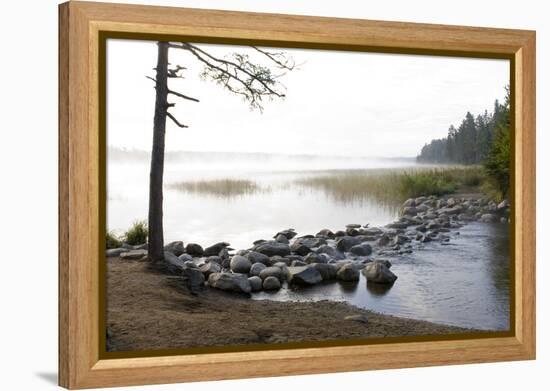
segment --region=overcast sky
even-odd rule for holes
[[[200,99],[200,103],[189,102],[173,97],[169,100],[177,104],[171,111],[189,129],[181,129],[167,121],[166,150],[258,152],[386,157],[416,156],[423,145],[432,139],[446,136],[449,126],[460,122],[468,110],[476,114],[492,109],[494,100],[503,100],[505,85],[509,83],[509,62],[505,60],[476,59],[309,50],[284,49],[302,66],[281,78],[287,90],[285,100],[266,103],[263,113],[251,111],[245,102],[211,82],[200,80],[199,75],[202,68],[199,62],[185,51],[170,49],[169,62],[187,67],[184,80],[169,78],[170,88]],[[151,146],[155,95],[152,82],[144,76],[154,76],[157,46],[153,41],[109,40],[107,48],[107,122],[108,145],[130,149],[150,150]],[[265,57],[260,57],[250,48],[237,46],[199,45],[219,56],[233,52],[247,53],[266,64]]]

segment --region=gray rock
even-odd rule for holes
[[[202,272],[198,268],[188,267],[184,267],[182,270],[182,274],[185,280],[187,285],[193,293],[200,288],[204,286],[205,278]]]
[[[226,291],[247,293],[251,293],[251,288],[250,283],[246,275],[242,274],[226,273],[213,273],[209,275],[208,281],[209,285],[214,288]]]
[[[286,237],[289,240],[295,237],[298,234],[294,231],[295,230],[291,228],[286,230],[281,231],[274,235],[274,239],[275,238],[280,235],[282,235]]]
[[[264,279],[263,282],[263,289],[266,290],[278,290],[281,288],[281,284],[279,279],[275,277],[271,276],[270,276]]]
[[[416,208],[414,207],[404,207],[402,211],[403,216],[404,215],[415,216],[418,212]]]
[[[185,262],[187,262],[180,259],[171,252],[164,252],[164,258],[163,265],[169,273],[176,274],[180,274],[185,267],[186,269]]]
[[[304,257],[304,262],[308,264],[315,263],[326,263],[326,260],[318,254],[313,252],[311,253],[310,253]]]
[[[252,263],[251,269],[250,267],[249,274],[252,276],[259,276],[261,271],[265,269],[267,267],[265,264],[258,262],[253,264]]]
[[[264,269],[260,272],[259,277],[263,280],[264,280],[269,277],[274,277],[280,280],[283,279],[283,271],[280,267],[276,266],[272,266]]]
[[[379,246],[387,246],[390,242],[391,240],[389,236],[390,235],[384,234],[378,239],[377,244]]]
[[[333,239],[335,236],[333,232],[329,229],[322,229],[322,230],[318,232],[315,236],[317,237]]]
[[[294,260],[293,262],[292,260],[291,266],[295,267],[296,266],[304,266],[308,265],[304,262],[299,260]]]
[[[255,251],[250,251],[246,256],[252,264],[257,263],[262,263],[267,266],[271,264],[270,259],[268,256]]]
[[[336,249],[342,252],[347,252],[354,246],[360,243],[360,240],[355,237],[349,236],[346,236],[342,237],[336,241]]]
[[[290,248],[288,244],[283,243],[279,243],[275,241],[270,241],[261,244],[255,248],[255,251],[261,253],[270,257],[276,255],[283,256],[290,255]]]
[[[123,253],[129,252],[128,251],[128,249],[124,248],[116,248],[112,249],[107,249],[106,252],[106,257],[118,257]]]
[[[221,257],[217,256],[210,256],[206,258],[206,262],[213,263],[217,263],[221,265],[223,260],[222,259]]]
[[[229,243],[224,242],[220,242],[204,249],[203,254],[205,256],[218,256],[222,250],[229,246]]]
[[[133,250],[127,251],[126,249],[126,252],[123,252],[119,254],[120,258],[128,260],[138,260],[148,255],[148,251],[146,250]]]
[[[355,245],[350,249],[350,253],[360,256],[367,256],[371,254],[372,252],[372,247],[368,244],[364,243],[364,244]]]
[[[182,261],[184,262],[189,261],[193,261],[193,257],[189,254],[183,253],[185,254],[181,254],[178,258]]]
[[[308,266],[301,267],[289,267],[287,270],[287,278],[288,282],[292,284],[303,285],[313,285],[318,283],[322,281],[322,277],[319,271],[312,267]]]
[[[210,274],[214,273],[218,273],[222,271],[221,265],[215,262],[207,262],[198,269],[203,273],[206,278],[208,278]]]
[[[184,253],[185,251],[182,241],[173,241],[164,246],[164,251],[166,252],[170,252],[177,256],[178,256]]]
[[[283,243],[287,244],[289,243],[289,239],[285,236],[281,234],[279,234],[275,237],[275,241],[280,242],[278,243]]]
[[[342,281],[358,281],[360,277],[359,272],[359,270],[352,263],[348,263],[339,268],[337,274],[337,279],[341,280]]]
[[[251,289],[252,292],[256,292],[262,290],[262,281],[260,277],[256,276],[251,276],[253,277],[249,277],[248,279]]]
[[[405,207],[412,207],[416,206],[416,204],[415,199],[411,198],[405,201],[402,206]]]
[[[362,226],[361,224],[351,223],[353,224],[348,224],[347,223],[346,228],[350,228],[354,229],[361,228]]]
[[[311,252],[310,248],[301,243],[301,241],[297,240],[289,247],[292,252],[301,256],[305,256]]]
[[[202,256],[204,252],[203,248],[199,244],[193,243],[188,243],[185,248],[185,252],[193,257],[198,257]]]
[[[496,206],[498,211],[503,211],[509,207],[509,203],[508,200],[504,200]]]
[[[314,237],[304,237],[299,239],[298,239],[301,244],[311,249],[319,247],[327,244],[326,240],[322,238]]]
[[[391,272],[387,266],[381,262],[373,262],[366,265],[362,272],[366,276],[367,281],[376,283],[385,284],[390,284],[394,283],[397,277],[393,272]]]
[[[323,280],[332,280],[336,279],[337,275],[337,268],[335,264],[328,264],[319,263],[311,265],[311,267],[317,270],[321,275]]]
[[[248,258],[238,255],[236,255],[231,258],[230,265],[230,269],[235,273],[242,273],[247,274],[250,270],[251,267],[251,263]]]
[[[184,265],[184,267],[192,268],[197,269],[198,269],[197,263],[196,265],[192,260],[190,261],[185,261],[183,265]]]
[[[338,258],[343,258],[344,256],[334,248],[328,245],[323,245],[317,249],[317,254],[325,254],[327,255],[331,258],[340,259]]]
[[[390,228],[399,229],[403,229],[407,228],[409,224],[407,222],[403,222],[397,221],[399,222],[394,222],[386,225],[386,227]]]

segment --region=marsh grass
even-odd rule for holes
[[[481,167],[461,167],[427,168],[420,167],[400,170],[391,169],[383,170],[344,170],[321,174],[296,180],[295,184],[303,187],[322,191],[338,202],[360,202],[370,198],[389,206],[399,204],[408,198],[434,194],[441,195],[452,193],[459,190],[464,191],[471,191],[478,190],[480,186],[485,180],[485,176]]]
[[[106,234],[106,248],[109,249],[118,248],[122,246],[122,242],[115,232],[109,230]]]
[[[148,229],[146,221],[135,221],[131,227],[124,233],[121,239],[125,243],[132,245],[136,245],[143,244],[147,242],[148,233]]]
[[[208,195],[226,199],[236,197],[250,195],[259,192],[265,192],[271,189],[262,187],[254,181],[241,179],[234,179],[224,178],[226,179],[203,180],[179,182],[169,185],[169,188],[194,194],[203,195]]]

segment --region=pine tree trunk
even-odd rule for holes
[[[160,261],[164,259],[163,214],[163,182],[166,122],[168,88],[167,83],[168,53],[168,42],[158,42],[158,57],[156,71],[156,96],[154,120],[153,139],[150,173],[149,205],[148,224],[148,253],[151,261]]]

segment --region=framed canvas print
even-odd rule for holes
[[[529,359],[535,359],[535,33],[530,31],[79,2],[60,4],[59,202],[60,344],[59,358],[60,384],[68,389]]]

